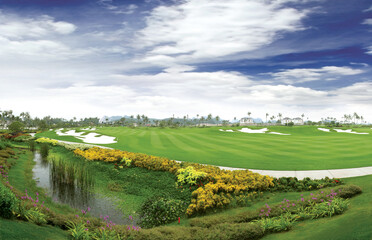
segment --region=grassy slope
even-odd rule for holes
[[[164,156],[172,159],[232,167],[239,167],[255,169],[282,170],[305,170],[345,168],[371,166],[372,148],[368,147],[372,144],[372,130],[368,128],[358,128],[354,131],[371,133],[366,135],[330,132],[330,133],[319,131],[317,127],[305,126],[286,127],[282,126],[272,126],[268,130],[292,134],[288,136],[267,134],[256,134],[220,132],[219,127],[205,128],[182,128],[178,129],[140,128],[134,129],[122,127],[112,127],[100,128],[94,132],[117,137],[118,143],[104,145],[115,148],[135,152],[140,152],[160,156]],[[45,136],[62,140],[71,140],[71,137],[61,137],[52,132],[44,132],[38,136]]]
[[[24,240],[36,240],[34,239],[42,240],[47,239],[51,240],[68,239],[68,233],[58,228],[49,226],[39,226],[28,222],[9,220],[0,218],[0,240],[11,240],[9,239],[17,240],[15,239]]]

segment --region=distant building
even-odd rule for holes
[[[292,122],[296,125],[304,125],[303,119],[298,117],[296,118],[290,118],[287,117],[283,118],[281,123],[284,125],[289,123]]]
[[[293,118],[292,120],[295,125],[303,125],[304,123],[302,118],[296,117],[298,118]]]
[[[284,124],[284,125],[289,123],[293,121],[291,120],[293,119],[286,117],[282,119],[281,123]]]
[[[254,124],[254,122],[253,118],[249,117],[245,117],[241,118],[239,122],[241,126],[242,125],[250,125]]]

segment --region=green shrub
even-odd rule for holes
[[[362,189],[358,186],[354,185],[350,185],[343,187],[339,188],[338,195],[339,197],[344,198],[350,198],[358,194],[362,193]]]
[[[140,224],[142,227],[149,228],[176,221],[179,217],[184,216],[187,206],[184,202],[180,200],[170,199],[164,197],[160,197],[156,196],[157,197],[152,197],[147,200],[143,204],[140,209],[140,217],[141,219]]]
[[[318,180],[313,180],[307,177],[302,180],[299,180],[295,177],[282,177],[280,178],[274,178],[274,182],[273,180],[274,185],[271,189],[271,191],[300,191],[321,189],[327,187],[337,186],[343,184],[343,181],[341,179],[331,178],[326,177],[322,179]]]
[[[49,147],[47,143],[42,143],[40,146],[40,153],[43,158],[47,158],[49,154]]]
[[[13,192],[1,183],[0,184],[0,216],[4,218],[9,218],[13,215],[12,212],[18,205],[18,200],[15,196]]]

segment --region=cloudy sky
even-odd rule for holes
[[[344,114],[356,112],[372,123],[372,4],[370,0],[146,0],[0,0],[0,110],[12,109],[17,113],[28,110],[32,116],[77,117],[143,114],[154,117],[206,115],[210,113],[226,119],[246,116],[249,111],[253,117],[265,118],[265,114],[297,117],[303,113],[313,121],[325,117],[340,117]]]

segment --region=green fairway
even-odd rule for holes
[[[114,148],[134,152],[138,152],[167,157],[171,159],[223,166],[270,170],[305,170],[336,169],[372,166],[372,130],[368,128],[356,128],[352,131],[370,133],[364,135],[321,131],[313,126],[296,126],[292,127],[278,126],[269,126],[269,131],[283,133],[292,135],[283,135],[234,132],[223,132],[218,130],[223,127],[197,128],[182,128],[176,129],[162,128],[142,128],[110,127],[98,128],[95,132],[106,135],[117,137],[118,143],[103,145]],[[37,135],[63,140],[71,141],[72,137],[57,136],[52,130]],[[243,127],[233,128],[229,127],[224,129],[232,129],[236,131]],[[77,138],[75,142],[81,142]]]

